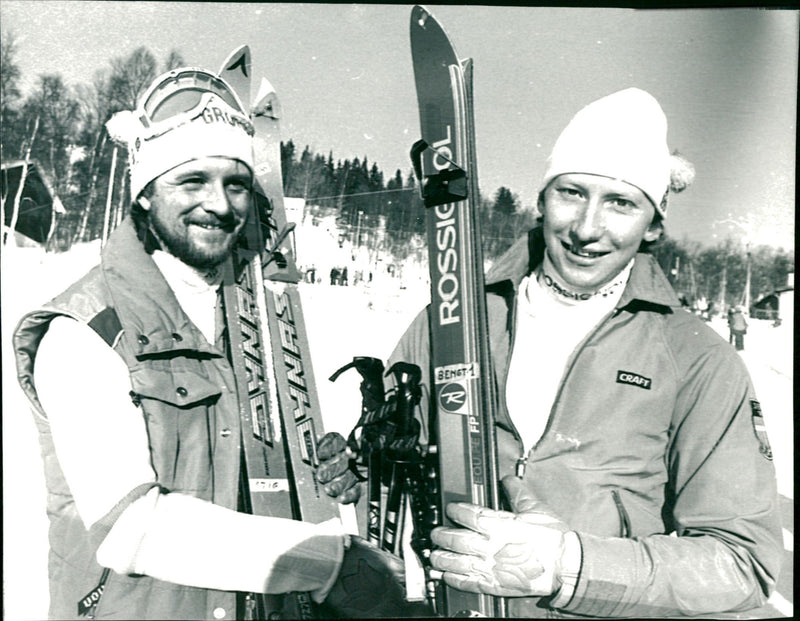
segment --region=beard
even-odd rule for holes
[[[230,256],[239,233],[245,221],[231,213],[228,217],[222,218],[206,213],[202,217],[189,215],[182,219],[169,224],[160,218],[157,210],[150,210],[149,215],[149,227],[163,248],[171,254],[195,269],[208,270],[219,266]],[[214,226],[213,232],[217,238],[210,242],[202,240],[202,231],[195,230],[202,224]]]

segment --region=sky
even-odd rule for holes
[[[798,43],[798,11],[727,8],[681,10],[453,5],[428,5],[453,40],[460,58],[473,58],[478,179],[482,194],[492,197],[501,185],[517,194],[523,207],[533,208],[549,151],[561,130],[581,107],[604,95],[635,85],[657,97],[669,120],[668,144],[694,163],[697,177],[691,188],[672,198],[667,223],[667,234],[679,240],[712,245],[729,238],[739,243],[794,249]],[[189,64],[216,70],[229,52],[245,42],[252,50],[254,76],[267,76],[278,92],[283,110],[282,138],[339,160],[368,157],[390,178],[395,170],[410,171],[409,149],[420,134],[409,42],[410,5],[189,2],[2,0],[0,7],[2,33],[16,36],[23,92],[29,92],[40,74],[60,74],[69,85],[89,84],[95,71],[145,45],[161,62],[175,48]]]

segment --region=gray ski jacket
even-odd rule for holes
[[[551,609],[546,598],[510,598],[510,617],[583,616],[604,617],[749,616],[764,604],[776,585],[783,540],[777,510],[776,478],[761,412],[747,370],[733,348],[697,318],[684,310],[653,257],[639,253],[620,303],[590,333],[570,356],[543,435],[527,456],[504,403],[506,375],[513,347],[536,347],[535,343],[514,343],[515,303],[519,282],[542,261],[544,246],[540,230],[532,229],[499,260],[487,276],[487,300],[491,347],[498,398],[497,430],[500,478],[524,468],[523,479],[530,491],[580,535],[583,565],[573,597],[562,610]],[[430,369],[428,319],[425,311],[414,320],[388,362],[405,361]],[[531,377],[530,399],[536,399],[536,377]],[[427,420],[430,403],[423,403],[423,420]]]

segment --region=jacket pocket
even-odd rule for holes
[[[626,538],[630,538],[631,534],[631,524],[629,515],[622,501],[621,496],[618,490],[612,490],[612,496],[619,516],[620,524],[620,528],[619,537]]]
[[[213,466],[214,444],[217,434],[217,404],[222,393],[222,388],[195,371],[175,369],[169,371],[149,368],[144,368],[132,375],[133,389],[145,419],[150,445],[151,461],[159,483],[166,489],[176,492],[186,492],[202,498],[210,497],[213,484]]]
[[[173,369],[164,370],[145,367],[140,367],[131,370],[131,378],[133,390],[140,398],[146,398],[158,400],[182,408],[186,408],[202,402],[217,398],[221,393],[221,387],[212,382],[206,377],[197,372],[190,369]]]

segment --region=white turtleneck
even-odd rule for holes
[[[516,332],[506,386],[506,401],[509,414],[523,441],[525,453],[534,447],[543,434],[569,358],[577,346],[600,321],[604,317],[613,310],[621,296],[633,265],[633,259],[613,281],[592,294],[574,294],[558,277],[546,253],[545,259],[533,278],[526,276],[520,285],[516,311]]]
[[[173,255],[157,249],[151,256],[174,293],[181,307],[189,318],[212,345],[215,341],[215,327],[217,296],[217,292],[222,280],[222,271],[218,267],[202,272],[188,265]]]

